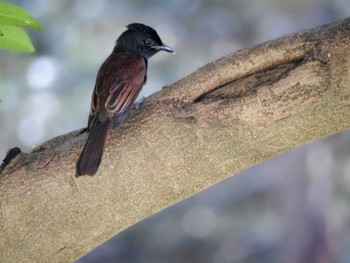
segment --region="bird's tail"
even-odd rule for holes
[[[90,129],[88,137],[84,147],[77,163],[76,170],[76,176],[87,175],[93,175],[96,173],[101,161],[104,149],[104,147],[108,133],[109,129],[110,121],[108,120],[103,123],[96,119],[95,121]]]

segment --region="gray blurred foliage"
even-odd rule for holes
[[[192,72],[204,64],[237,50],[284,35],[347,17],[350,13],[350,0],[244,0],[190,0],[162,1],[64,0],[58,1],[32,0],[28,1],[10,1],[29,11],[43,26],[43,32],[29,31],[37,52],[33,54],[15,53],[0,50],[0,121],[1,125],[0,155],[4,156],[8,148],[17,146],[26,151],[50,138],[85,126],[89,110],[90,98],[98,68],[111,51],[116,39],[128,23],[139,22],[155,27],[164,42],[176,50],[176,55],[159,54],[150,60],[148,81],[140,96],[146,96]],[[212,262],[216,263],[239,262],[350,262],[349,200],[350,186],[350,132],[348,131],[294,150],[253,168],[158,214],[125,231],[77,262]]]

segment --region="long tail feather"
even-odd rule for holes
[[[77,163],[76,172],[76,176],[87,175],[94,175],[97,171],[101,161],[104,149],[104,147],[108,133],[109,129],[110,121],[105,121],[107,122],[102,123],[97,120],[94,124],[90,130],[89,135],[86,142],[81,154]]]

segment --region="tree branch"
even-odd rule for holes
[[[211,63],[148,98],[139,110],[134,109],[122,128],[109,136],[103,160],[97,176],[75,178],[75,164],[86,137],[77,131],[55,138],[34,149],[32,153],[18,153],[4,168],[0,176],[0,257],[2,262],[64,262],[71,261],[86,253],[115,234],[148,216],[274,155],[350,127],[350,18],[341,21],[285,37],[236,52]]]

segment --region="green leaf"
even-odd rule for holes
[[[3,48],[14,51],[32,52],[36,51],[29,37],[25,31],[21,28],[20,27],[12,26],[0,25],[0,48]]]
[[[12,4],[5,2],[0,2],[0,24],[16,26],[34,28],[32,29],[41,30],[41,26],[37,20],[33,17],[25,10],[24,9],[13,4]]]

